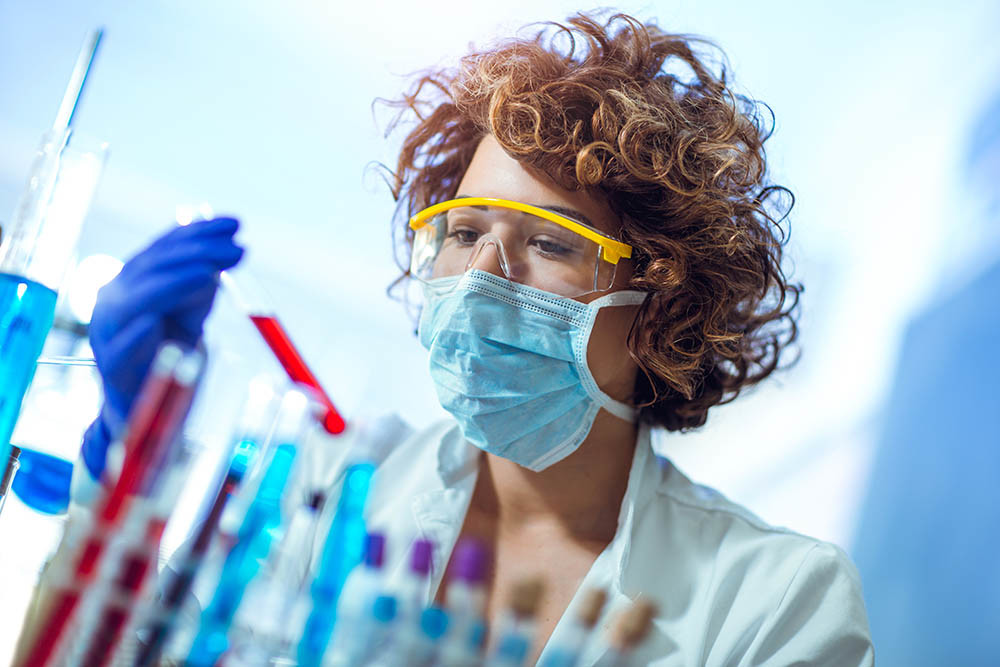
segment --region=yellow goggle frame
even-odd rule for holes
[[[631,258],[633,247],[608,236],[589,226],[543,208],[511,200],[482,197],[467,197],[444,201],[424,209],[410,218],[409,225],[413,230],[418,230],[425,226],[430,219],[442,212],[464,206],[492,206],[510,209],[530,214],[554,223],[578,234],[600,245],[602,249],[601,256],[605,261],[616,265],[621,258]]]

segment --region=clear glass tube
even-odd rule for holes
[[[107,144],[75,137],[69,128],[52,129],[44,135],[30,172],[28,180],[12,219],[3,230],[0,246],[0,273],[26,278],[55,291],[59,289],[80,233],[84,219],[107,158]]]
[[[34,372],[36,362],[53,322],[57,294],[76,244],[85,215],[105,161],[106,148],[103,144],[92,151],[69,144],[70,129],[49,131],[44,137],[28,182],[12,221],[3,231],[3,239],[0,245],[0,458],[3,458],[26,391]]]

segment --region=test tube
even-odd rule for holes
[[[161,600],[152,609],[147,624],[149,638],[140,645],[133,667],[147,667],[156,664],[179,617],[182,605],[190,592],[196,576],[201,568],[213,537],[217,532],[224,511],[246,476],[253,467],[268,437],[278,399],[269,384],[258,378],[252,381],[232,443],[232,452],[215,496],[201,521],[189,550],[181,562],[179,569],[168,582]]]
[[[641,598],[634,602],[631,606],[619,614],[612,626],[608,641],[609,649],[606,659],[608,664],[614,667],[628,667],[632,662],[632,655],[636,647],[645,639],[652,627],[652,620],[656,612],[656,607],[651,601]]]
[[[16,657],[15,664],[25,667],[42,667],[50,662],[83,596],[98,574],[110,537],[125,517],[136,495],[155,491],[162,472],[159,465],[176,438],[191,405],[195,389],[204,365],[204,354],[186,351],[168,342],[158,352],[131,414],[124,438],[125,460],[121,473],[111,490],[104,492],[92,524],[80,540],[69,531],[59,551],[64,547],[71,552],[58,560],[67,563],[66,569],[54,569],[55,586],[52,596],[39,619],[24,631],[31,633],[24,653]]]
[[[274,308],[265,297],[265,293],[245,269],[240,269],[238,278],[233,271],[222,271],[219,276],[219,282],[250,320],[291,380],[295,383],[309,387],[325,408],[321,423],[326,431],[334,435],[342,433],[345,428],[344,420],[316,376],[311,370],[279,319]],[[199,219],[207,219],[215,216],[212,208],[205,203],[195,207],[177,206],[175,220],[183,226]]]
[[[212,667],[229,647],[229,630],[250,582],[257,576],[262,562],[270,553],[275,532],[281,522],[281,497],[292,475],[297,458],[299,440],[306,422],[312,419],[312,401],[299,390],[289,390],[283,399],[274,438],[276,445],[272,450],[266,469],[238,532],[236,540],[226,557],[212,600],[202,614],[199,628],[185,663],[194,667]]]
[[[489,568],[490,557],[487,547],[481,542],[473,538],[463,538],[456,547],[452,558],[453,575],[446,592],[446,605],[452,619],[442,646],[440,660],[441,667],[471,667],[481,662],[482,644],[485,627],[484,619],[486,598],[485,582]]]
[[[495,651],[486,662],[487,667],[518,667],[525,664],[535,638],[536,629],[534,620],[543,590],[542,579],[530,578],[516,583],[512,588],[509,609],[498,629],[498,638]]]
[[[406,575],[400,583],[400,587],[398,591],[400,620],[408,627],[415,628],[419,625],[419,616],[423,607],[433,563],[434,544],[431,540],[420,538],[414,541],[411,547],[409,563]]]
[[[375,467],[369,463],[354,463],[347,469],[340,498],[324,545],[317,574],[310,589],[313,605],[298,646],[297,656],[300,667],[320,667],[335,624],[336,610],[342,588],[349,573],[362,560],[367,534],[363,515]]]
[[[309,455],[315,450],[316,442],[303,437],[303,444],[296,467],[295,477],[290,484],[290,493],[300,501],[289,519],[282,522],[284,533],[269,558],[261,575],[251,583],[231,631],[233,651],[246,664],[269,664],[273,661],[287,660],[294,652],[295,643],[301,635],[310,606],[307,568],[303,568],[303,554],[311,554],[318,533],[326,496],[325,489],[316,487],[308,471],[311,463]]]
[[[326,431],[334,435],[342,433],[345,428],[345,422],[315,375],[311,370],[276,314],[275,310],[263,301],[261,289],[251,289],[252,281],[245,272],[238,279],[229,271],[223,271],[220,275],[220,282],[239,304],[289,377],[294,382],[308,387],[313,390],[325,409],[321,422]],[[251,299],[250,294],[257,294],[256,298]]]
[[[443,608],[433,605],[423,609],[419,614],[415,624],[404,622],[403,626],[396,631],[395,636],[378,662],[382,667],[430,667],[436,663],[441,643],[451,621],[449,614]]]
[[[380,595],[385,593],[385,578],[382,571],[385,552],[385,535],[373,531],[366,536],[363,563],[352,571],[345,581],[337,608],[337,622],[331,642],[329,660],[334,664],[350,667],[367,663],[385,639],[377,634],[385,627],[375,621],[373,603]]]
[[[82,634],[87,639],[86,648],[69,662],[80,667],[105,667],[109,662],[146,588],[149,573],[155,571],[160,542],[170,514],[183,488],[190,458],[187,451],[181,450],[172,455],[148,497],[138,497],[130,506],[128,519],[114,538],[104,563],[102,577],[107,585],[94,587],[100,604],[90,606],[94,613],[89,626]]]
[[[540,662],[540,667],[575,667],[579,662],[585,646],[600,616],[601,611],[606,601],[606,593],[600,589],[589,589],[583,592],[583,596],[578,606],[574,611],[572,621],[561,635],[561,640],[547,648],[544,657]]]

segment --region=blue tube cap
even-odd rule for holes
[[[397,613],[397,601],[393,596],[381,595],[375,599],[373,606],[373,615],[376,621],[383,623],[390,623],[394,621]]]
[[[66,511],[69,504],[73,465],[70,461],[31,449],[21,447],[20,468],[13,481],[12,488],[21,501],[35,510],[48,514],[58,514]]]
[[[436,606],[432,606],[423,610],[420,619],[420,627],[424,634],[430,639],[435,642],[441,639],[447,631],[449,623],[449,618],[447,612],[441,608]]]

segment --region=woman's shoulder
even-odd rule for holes
[[[715,553],[721,550],[733,549],[745,552],[776,551],[794,559],[815,548],[824,552],[844,554],[842,550],[835,545],[782,526],[772,525],[744,506],[731,500],[714,488],[694,482],[667,459],[658,458],[657,463],[660,473],[650,509],[683,531],[697,529],[699,546]]]
[[[686,612],[674,618],[685,627],[674,630],[702,634],[701,654],[695,657],[701,664],[726,664],[735,656],[782,656],[773,664],[791,664],[803,658],[811,664],[870,664],[871,646],[859,575],[848,555],[835,544],[765,522],[755,514],[712,488],[692,482],[666,459],[657,460],[658,477],[633,534],[632,555],[626,569],[626,581],[649,592],[667,607],[686,606]]]

